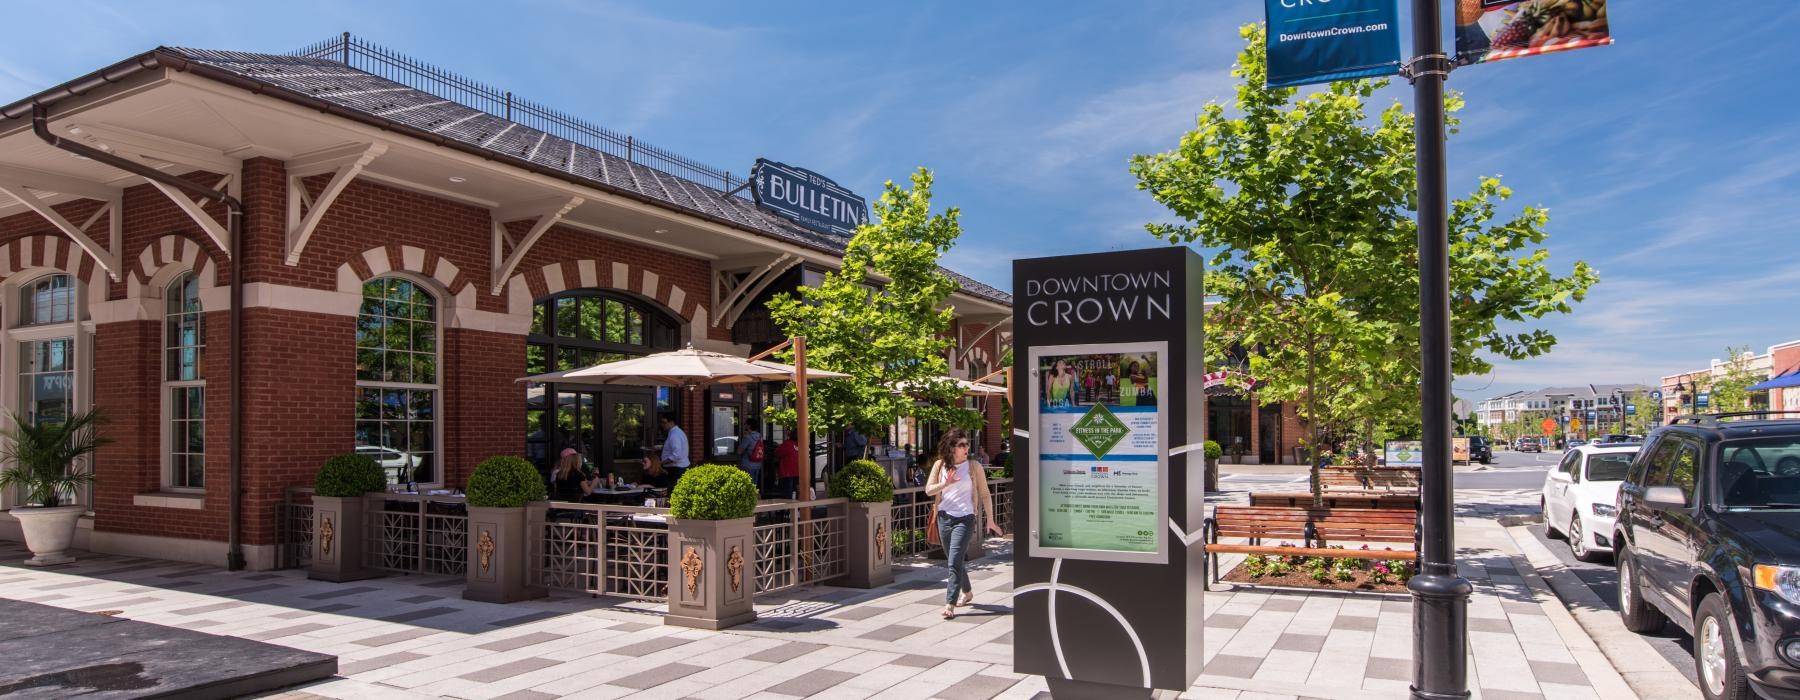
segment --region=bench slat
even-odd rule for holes
[[[1248,545],[1220,544],[1207,544],[1204,549],[1209,553],[1274,554],[1281,555],[1382,560],[1417,560],[1418,553],[1413,551],[1362,550]]]

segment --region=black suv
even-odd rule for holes
[[[1470,459],[1485,465],[1491,463],[1493,458],[1491,445],[1487,438],[1482,436],[1470,436]]]
[[[1694,636],[1693,652],[1701,688],[1707,698],[1749,698],[1753,685],[1762,695],[1800,698],[1800,420],[1774,420],[1771,411],[1686,417],[1653,432],[1632,464],[1617,497],[1618,518],[1613,535],[1619,572],[1620,610],[1625,627],[1637,632],[1655,632],[1669,619]]]

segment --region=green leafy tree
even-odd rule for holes
[[[1649,391],[1632,394],[1628,402],[1635,414],[1626,416],[1627,432],[1640,435],[1645,435],[1657,426],[1657,413],[1659,401],[1650,398]]]
[[[806,336],[808,366],[851,374],[851,378],[809,384],[810,421],[829,430],[853,426],[865,434],[879,434],[904,415],[951,426],[972,427],[979,423],[979,414],[958,405],[962,390],[947,379],[946,353],[954,341],[948,333],[954,312],[945,303],[958,286],[937,264],[961,234],[956,207],[934,215],[930,211],[932,175],[923,168],[912,175],[910,191],[889,182],[874,209],[878,223],[863,224],[850,240],[841,269],[828,273],[817,287],[802,287],[797,295],[779,294],[768,303],[774,321],[790,336]],[[790,426],[796,421],[793,408],[770,411],[770,419]],[[783,352],[784,361],[792,361],[792,351]]]
[[[1328,90],[1300,97],[1295,89],[1266,89],[1262,28],[1253,24],[1240,30],[1246,45],[1232,74],[1239,80],[1233,105],[1209,104],[1176,149],[1131,160],[1140,185],[1182,221],[1146,226],[1159,239],[1217,250],[1209,262],[1207,290],[1219,300],[1212,313],[1209,349],[1250,348],[1250,368],[1264,401],[1296,401],[1310,431],[1304,442],[1315,455],[1327,435],[1339,435],[1356,426],[1367,436],[1416,425],[1419,378],[1417,230],[1413,215],[1416,186],[1413,120],[1397,101],[1372,117],[1364,105],[1387,81],[1362,80],[1331,83]],[[1547,211],[1533,206],[1503,218],[1499,207],[1512,193],[1495,178],[1482,178],[1474,192],[1452,203],[1449,220],[1452,267],[1452,370],[1459,375],[1483,374],[1492,368],[1482,353],[1517,360],[1545,353],[1556,338],[1542,329],[1502,330],[1499,324],[1570,312],[1597,278],[1584,262],[1560,278],[1545,267]],[[1452,133],[1463,101],[1454,94],[1445,98]]]
[[[1751,368],[1750,361],[1753,356],[1747,345],[1740,347],[1726,347],[1726,359],[1707,381],[1710,394],[1707,412],[1751,411],[1752,392],[1748,388],[1765,378],[1758,377]]]

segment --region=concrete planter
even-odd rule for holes
[[[31,566],[50,566],[74,562],[74,558],[65,554],[73,543],[80,517],[87,511],[85,506],[74,505],[53,507],[19,507],[8,511],[19,521],[26,545],[35,556],[22,562]]]
[[[1218,486],[1219,472],[1219,458],[1205,458],[1204,463],[1204,490],[1209,493],[1217,492],[1219,490]]]
[[[843,585],[858,588],[874,588],[893,582],[892,563],[893,553],[891,515],[892,502],[849,502],[848,507],[848,571]]]
[[[379,574],[365,566],[366,526],[365,497],[337,497],[313,495],[313,537],[311,559],[308,574],[309,579],[337,582],[355,581],[375,577]]]
[[[669,520],[669,583],[668,612],[664,624],[715,630],[722,629],[754,621],[755,558],[754,517],[725,520]]]
[[[480,507],[470,506],[468,510],[468,557],[464,599],[495,603],[508,603],[544,597],[548,594],[544,587],[530,584],[527,567],[531,564],[532,534],[541,537],[541,528],[534,534],[527,526],[527,507],[513,508]]]

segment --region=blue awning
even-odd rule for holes
[[[1751,386],[1749,390],[1753,391],[1800,386],[1800,368],[1797,368],[1774,378]]]

